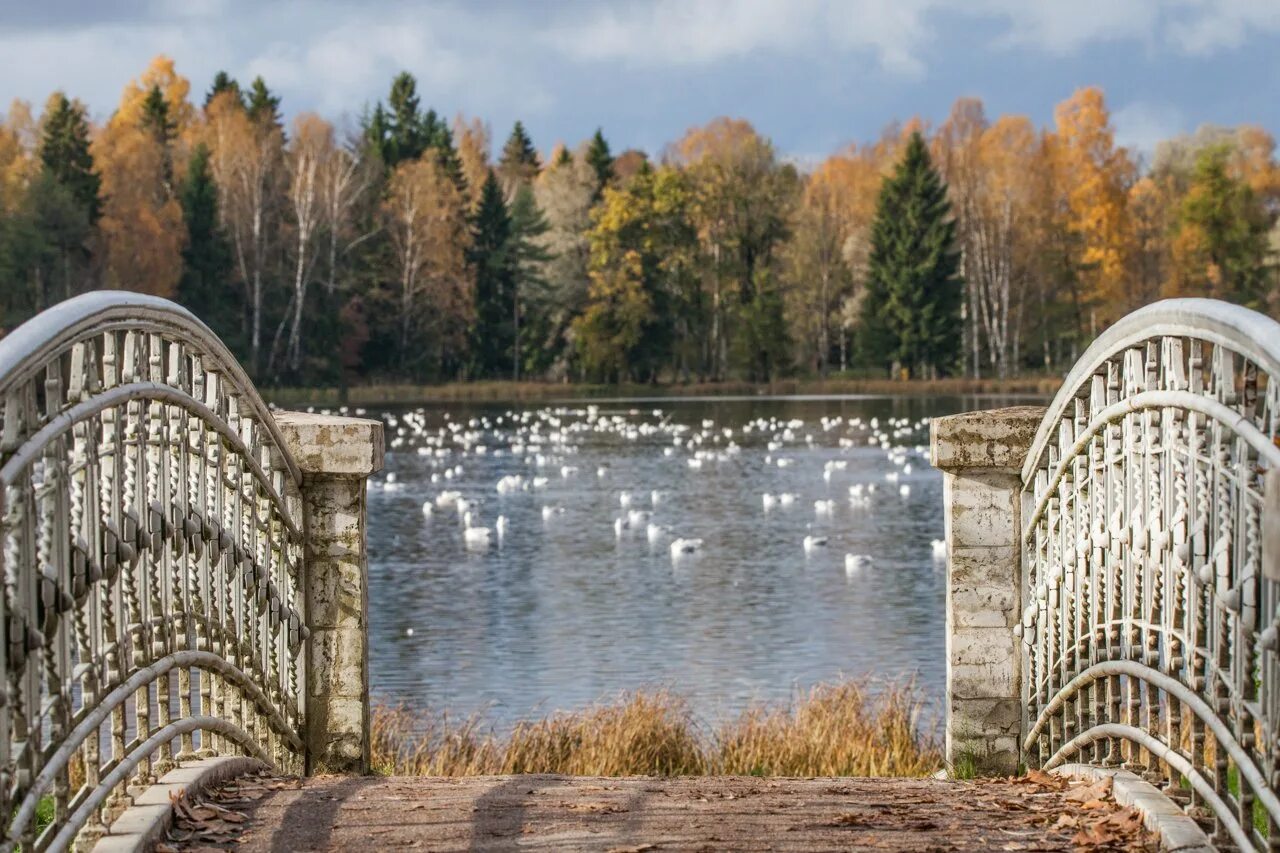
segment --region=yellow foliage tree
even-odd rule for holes
[[[1136,169],[1126,150],[1114,145],[1114,133],[1102,91],[1094,87],[1082,88],[1055,109],[1055,129],[1047,136],[1058,198],[1060,224],[1076,243],[1074,262],[1079,279],[1081,304],[1093,312],[1090,334],[1123,313],[1126,305],[1126,250],[1130,240],[1127,204],[1128,189],[1134,181]]]
[[[37,170],[37,161],[35,155],[37,128],[28,103],[20,100],[14,100],[0,125],[0,213],[11,214],[20,201],[23,193]]]
[[[428,335],[427,345],[439,352],[446,346],[461,346],[473,309],[466,254],[469,238],[467,226],[466,203],[450,176],[429,152],[420,159],[403,162],[393,171],[380,213],[394,253],[398,290],[401,369],[413,370],[411,343],[417,335]]]
[[[102,195],[105,200],[100,226],[105,253],[105,278],[107,286],[169,297],[173,296],[182,270],[182,250],[186,237],[181,207],[174,190],[172,169],[173,153],[167,147],[169,143],[146,129],[143,105],[149,92],[157,86],[165,98],[169,123],[179,132],[189,125],[194,111],[186,100],[190,84],[174,70],[172,59],[157,57],[142,76],[126,86],[118,109],[94,140],[91,151],[102,180]]]

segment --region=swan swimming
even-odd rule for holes
[[[701,549],[703,542],[701,538],[695,539],[678,538],[670,544],[670,552],[673,558],[677,557],[681,555],[695,553]]]
[[[803,546],[806,553],[809,553],[818,548],[823,548],[827,546],[829,542],[828,536],[819,536],[807,535],[803,541]]]
[[[470,511],[466,511],[463,518],[464,526],[464,541],[469,548],[486,548],[490,545],[491,529],[484,527],[476,527],[472,526],[472,515]]]
[[[869,555],[853,554],[849,553],[845,555],[845,569],[847,574],[852,575],[862,570],[870,568],[873,563],[872,559]]]

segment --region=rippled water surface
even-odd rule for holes
[[[499,726],[644,686],[668,686],[690,699],[701,718],[714,722],[755,700],[785,701],[813,682],[845,675],[915,676],[931,698],[940,699],[944,678],[944,575],[930,542],[943,536],[941,475],[927,464],[927,426],[891,441],[906,452],[910,473],[868,440],[874,432],[849,421],[878,419],[878,430],[892,432],[890,418],[916,425],[926,417],[1009,403],[992,398],[876,398],[631,399],[596,403],[607,428],[585,430],[586,403],[515,408],[530,413],[523,441],[516,438],[509,405],[455,405],[382,413],[395,419],[387,438],[405,433],[387,456],[387,472],[370,487],[372,691],[380,699],[463,713],[482,712]],[[498,514],[507,517],[506,535],[485,551],[467,547],[457,509],[444,506],[425,518],[420,506],[447,489],[479,502],[476,524],[493,527]],[[618,496],[625,491],[671,533],[652,543],[642,522],[617,535],[614,519],[627,516]],[[478,453],[450,437],[448,455],[419,453],[425,438],[450,424],[488,452]],[[495,485],[505,474],[548,478],[544,487],[499,494]],[[702,539],[699,551],[673,559],[669,546],[673,537]],[[794,505],[764,510],[761,494],[795,493]],[[862,506],[850,501],[851,484],[877,484]],[[871,565],[848,573],[845,554],[870,556]],[[828,536],[830,544],[805,552],[805,536]],[[426,429],[404,426],[407,411],[420,411]],[[682,443],[702,434],[701,446],[674,448],[678,424]],[[814,512],[818,499],[835,500],[829,517]],[[531,424],[540,423],[541,444],[527,440]],[[536,415],[556,410],[560,427]],[[705,458],[700,469],[687,462],[700,449]],[[758,419],[777,419],[779,427],[760,429]],[[782,423],[803,421],[784,439]],[[447,480],[443,472],[460,464],[462,474]],[[544,506],[564,509],[544,521]],[[842,419],[825,430],[821,419]]]

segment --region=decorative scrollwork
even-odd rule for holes
[[[264,403],[235,359],[210,331],[187,311],[160,298],[97,291],[55,306],[0,340],[0,553],[3,569],[0,657],[0,808],[9,817],[2,849],[43,849],[97,836],[137,790],[186,759],[222,754],[254,755],[284,770],[301,770],[304,709],[303,547],[300,476]],[[34,813],[44,797],[53,800],[54,823],[38,836]]]
[[[1264,574],[1262,546],[1266,473],[1280,469],[1280,324],[1252,311],[1212,300],[1184,299],[1160,302],[1131,314],[1098,338],[1073,369],[1047,414],[1023,469],[1023,644],[1025,756],[1032,766],[1050,767],[1069,761],[1128,766],[1157,780],[1193,814],[1213,821],[1215,843],[1258,850],[1280,846],[1280,700],[1280,643],[1280,583]]]

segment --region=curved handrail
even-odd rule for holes
[[[1130,762],[1175,780],[1181,774],[1219,822],[1214,834],[1244,848],[1270,849],[1280,838],[1280,797],[1272,783],[1280,776],[1280,758],[1269,748],[1280,726],[1280,585],[1263,559],[1268,525],[1280,522],[1269,514],[1280,465],[1280,322],[1242,307],[1207,299],[1174,299],[1134,311],[1098,337],[1074,365],[1038,427],[1021,472],[1022,617],[1015,631],[1022,641],[1024,720],[1022,747],[1028,763],[1051,768],[1072,754],[1085,753],[1085,760]],[[1268,827],[1255,830],[1250,812],[1255,805],[1268,816]]]
[[[1067,375],[1049,407],[1032,443],[1022,469],[1023,482],[1029,481],[1068,406],[1076,399],[1084,382],[1118,352],[1151,339],[1168,336],[1190,336],[1228,347],[1255,362],[1270,375],[1280,376],[1280,322],[1244,307],[1212,299],[1200,298],[1175,298],[1158,301],[1128,314],[1105,331],[1087,348]]]
[[[97,837],[127,786],[150,784],[161,772],[194,755],[246,752],[285,769],[302,768],[306,717],[302,475],[273,416],[237,359],[208,327],[183,307],[158,297],[99,290],[58,304],[0,339],[0,403],[4,415],[0,456],[0,808],[6,813],[0,850],[57,848],[85,828],[81,839]],[[36,836],[32,815],[43,796],[53,797],[56,828]],[[70,791],[72,765],[83,768],[84,788]]]
[[[57,304],[26,321],[0,339],[0,389],[14,381],[21,381],[25,371],[39,370],[51,356],[92,330],[104,332],[116,327],[136,330],[149,324],[177,333],[213,357],[252,406],[255,419],[269,432],[274,445],[284,448],[284,439],[268,408],[261,400],[243,366],[213,331],[183,306],[160,297],[124,291],[102,290],[86,293]],[[286,454],[281,454],[293,480],[301,483],[301,473],[295,461]]]

